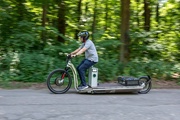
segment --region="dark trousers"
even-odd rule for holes
[[[92,61],[85,59],[78,65],[77,70],[81,81],[81,85],[83,86],[86,86],[87,84],[86,85],[85,74],[87,69],[88,69],[95,64],[97,63]]]

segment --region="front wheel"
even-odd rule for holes
[[[48,75],[47,82],[47,86],[50,91],[56,94],[61,94],[65,93],[70,89],[72,82],[72,81],[71,77],[67,71],[60,69],[58,69],[53,71]]]

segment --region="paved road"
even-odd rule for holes
[[[160,89],[158,90],[154,89],[149,92],[151,93],[145,94],[100,94],[96,95],[82,94],[78,94],[75,92],[71,91],[65,94],[57,94],[59,95],[52,94],[46,89],[41,90],[23,89],[18,90],[0,90],[0,120],[180,120],[180,90],[173,89],[173,90]]]

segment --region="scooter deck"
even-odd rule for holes
[[[87,89],[80,91],[78,92],[81,93],[117,93],[132,92],[137,92],[141,90],[142,88],[143,90],[143,86],[123,86],[117,83],[109,83],[111,84],[107,83],[109,84],[99,84],[98,87],[91,87]]]

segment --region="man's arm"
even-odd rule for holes
[[[84,47],[78,51],[75,55],[79,55],[83,53],[88,49]]]
[[[74,51],[70,53],[72,54],[70,55],[74,55],[82,49],[79,48]]]

